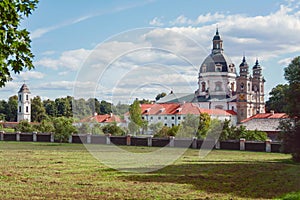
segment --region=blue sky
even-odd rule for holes
[[[194,92],[197,88],[197,79],[199,67],[211,49],[211,41],[217,25],[223,40],[225,52],[238,68],[244,53],[251,68],[258,57],[266,80],[266,97],[273,87],[280,83],[285,83],[283,76],[283,70],[293,57],[300,55],[300,24],[300,16],[299,3],[295,1],[279,1],[273,0],[263,1],[255,0],[249,1],[227,0],[201,1],[197,0],[183,1],[151,0],[114,1],[94,0],[41,0],[36,11],[27,19],[22,22],[22,27],[26,28],[31,32],[32,50],[35,55],[34,63],[36,68],[31,71],[26,71],[14,76],[14,80],[8,83],[6,87],[0,89],[0,98],[5,99],[17,93],[19,88],[25,80],[31,91],[33,96],[40,96],[44,99],[62,97],[69,95],[77,97],[93,97],[110,101],[129,103],[136,97],[141,98],[154,99],[157,93],[173,91],[178,92]]]

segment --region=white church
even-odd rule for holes
[[[198,105],[199,108],[206,109],[217,109],[229,111],[230,110],[236,112],[237,123],[258,113],[265,113],[264,90],[264,83],[265,81],[262,75],[262,69],[257,59],[252,69],[252,74],[250,71],[249,66],[244,55],[240,65],[239,66],[239,75],[237,72],[236,66],[224,52],[223,45],[223,41],[220,36],[218,29],[217,29],[212,41],[212,50],[200,66],[198,78],[198,88],[194,94],[186,94],[184,95],[173,92],[158,101],[157,103],[176,103],[191,102]]]

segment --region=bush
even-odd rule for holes
[[[19,122],[15,129],[17,131],[23,132],[27,133],[35,131],[34,130],[33,126],[26,120],[23,120]]]
[[[64,117],[58,117],[53,120],[53,123],[55,131],[55,140],[57,140],[60,142],[67,142],[69,138],[72,134],[77,132],[77,129],[72,125],[73,121],[73,119]]]
[[[162,138],[165,137],[176,136],[177,133],[180,127],[181,126],[174,126],[170,128],[166,126],[164,126],[153,136],[156,137]]]
[[[121,136],[119,135],[125,135],[125,131],[123,130],[118,126],[117,125],[116,123],[112,123],[108,124],[102,127],[102,131],[106,134],[117,135]]]
[[[55,131],[53,124],[53,123],[54,122],[50,121],[43,120],[40,124],[34,125],[34,129],[40,132],[45,133],[50,133]]]

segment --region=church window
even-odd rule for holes
[[[164,117],[165,120],[167,120],[167,117]]]
[[[263,85],[261,85],[261,91],[263,91]]]
[[[241,109],[240,114],[243,118],[244,115],[244,111],[245,110]]]
[[[232,105],[231,110],[234,110],[234,106],[233,107]]]
[[[222,91],[222,82],[216,82],[215,85],[215,91]]]
[[[241,90],[244,90],[244,83],[241,83],[240,86]]]
[[[232,82],[231,85],[231,91],[234,91],[234,84],[236,83]]]
[[[250,91],[250,83],[248,83],[248,91]]]
[[[217,64],[215,70],[217,72],[221,72],[222,70],[222,65],[221,64]]]
[[[19,112],[21,112],[21,106],[19,106]]]
[[[22,98],[20,94],[19,97],[19,101],[22,101]]]
[[[28,95],[26,95],[26,99],[28,102],[29,98]]]
[[[205,63],[202,67],[202,72],[205,73],[206,71],[206,67]]]
[[[26,107],[26,113],[30,112],[29,111],[29,109],[27,105]]]
[[[205,92],[206,88],[206,86],[205,82],[203,82],[201,83],[202,87],[202,90],[200,91]]]

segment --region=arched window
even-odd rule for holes
[[[233,81],[231,84],[231,91],[233,92],[234,91],[234,87],[235,83]]]
[[[222,86],[222,82],[216,82],[215,85],[215,91],[223,91]]]
[[[202,87],[201,91],[204,92],[206,91],[206,84],[207,83],[203,82],[201,83]]]

